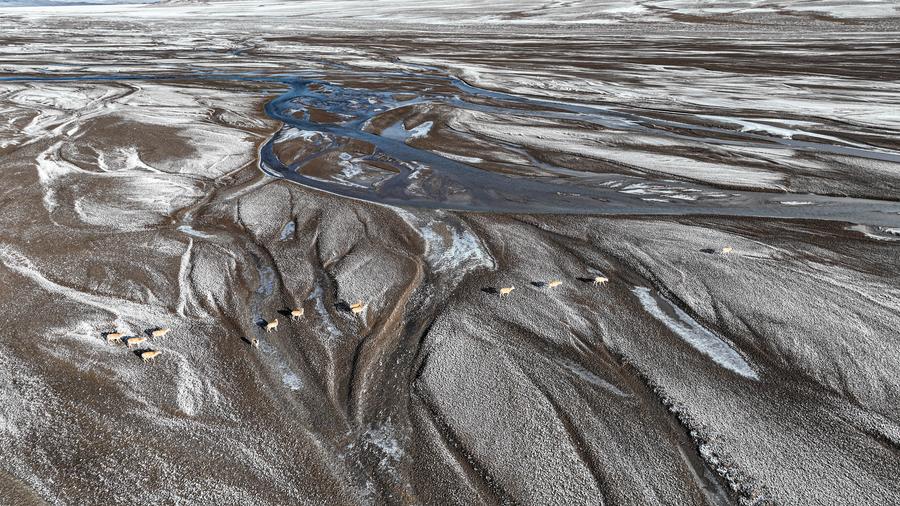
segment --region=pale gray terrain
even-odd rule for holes
[[[151,5],[0,8],[0,405],[0,504],[897,504],[900,500],[900,201],[900,23],[894,2],[597,2],[340,2],[172,1]],[[147,339],[132,346],[105,336],[113,332]],[[139,354],[161,351],[148,363]]]

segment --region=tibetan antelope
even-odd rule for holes
[[[726,255],[733,252],[733,248],[729,246],[725,246],[727,247],[723,247],[721,251],[721,254]]]
[[[259,347],[259,339],[255,337],[250,338],[250,342],[252,345],[253,346],[257,348]]]
[[[596,276],[593,281],[594,286],[595,285],[602,285],[608,282],[609,280],[608,278],[601,276]]]
[[[106,333],[105,338],[108,343],[112,343],[116,342],[121,341],[125,334],[120,332],[115,332],[111,333]]]
[[[546,285],[550,288],[554,288],[562,284],[562,281],[560,280],[552,280]]]
[[[151,332],[151,337],[155,338],[159,338],[163,337],[172,330],[168,328],[160,328]]]
[[[355,314],[359,314],[363,312],[366,308],[366,307],[362,302],[358,302],[358,303],[351,305],[351,311]]]
[[[143,337],[131,337],[126,340],[127,347],[131,347],[135,345],[141,344],[147,341],[147,338]]]
[[[140,354],[141,357],[144,362],[149,362],[163,352],[156,350],[147,350],[149,351],[145,351]]]
[[[278,319],[274,319],[273,321],[267,323],[265,327],[266,332],[271,332],[277,330],[278,326]]]
[[[503,298],[504,295],[508,295],[516,288],[513,286],[509,287],[503,287],[499,289],[499,298]]]
[[[298,309],[293,309],[290,314],[292,320],[296,321],[300,319],[304,315],[305,311],[303,308],[296,308]]]

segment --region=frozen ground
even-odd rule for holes
[[[900,499],[900,347],[900,207],[899,23],[895,2],[546,2],[268,1],[167,1],[154,6],[0,7],[0,493],[1,504],[896,504]],[[113,331],[149,339],[131,348],[104,338]],[[163,353],[146,365],[137,354],[149,348]],[[159,326],[173,329],[165,337],[148,337]],[[266,333],[263,326],[277,317],[278,331]]]

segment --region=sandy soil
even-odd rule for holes
[[[474,5],[422,14],[402,1],[372,12],[350,1],[314,16],[265,1],[251,20],[240,1],[218,9],[193,2],[168,2],[162,6],[3,10],[0,31],[0,269],[0,504],[896,504],[900,499],[900,378],[900,254],[898,133],[897,21],[888,2],[872,2],[863,16],[832,2],[768,3],[697,12],[692,2],[525,4]],[[384,155],[374,143],[284,125],[265,114],[265,105],[287,91],[285,77],[308,80],[344,110],[319,97],[297,104],[296,117],[318,125],[342,125],[361,117],[359,129],[508,180],[506,188],[455,185],[436,179],[444,168]],[[507,205],[523,180],[638,198],[648,213],[460,212],[477,191]],[[260,149],[272,139],[277,159],[339,191],[326,193],[260,170]],[[720,198],[722,213],[680,212],[653,216],[652,206]],[[444,205],[384,205],[359,188],[429,198]],[[447,77],[531,102],[471,94],[454,103]],[[881,215],[876,221],[831,218],[849,196]],[[761,195],[775,195],[785,210],[779,219],[758,211]],[[105,339],[111,331],[148,339],[134,347]],[[572,113],[562,105],[598,108],[604,114]],[[149,349],[163,352],[147,364],[139,354]],[[523,193],[516,205],[540,207]]]

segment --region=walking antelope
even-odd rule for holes
[[[145,351],[140,354],[141,357],[144,362],[149,362],[163,352],[156,350],[147,350],[149,351]]]
[[[547,286],[550,288],[554,288],[562,284],[562,281],[560,280],[551,280],[548,284]]]
[[[273,321],[267,323],[265,328],[266,332],[271,332],[277,330],[278,326],[278,319],[274,319]]]
[[[723,247],[721,251],[721,254],[726,255],[732,252],[733,252],[733,248],[729,246],[725,246],[727,247]]]
[[[127,347],[131,347],[146,342],[147,338],[143,337],[131,337],[126,340]]]
[[[596,276],[593,281],[594,286],[595,285],[602,285],[608,282],[609,280],[608,278],[601,276]]]
[[[171,331],[171,329],[167,328],[160,328],[151,332],[151,337],[156,338],[164,337],[165,335]]]
[[[504,295],[508,295],[516,288],[513,286],[509,287],[503,287],[499,289],[499,297],[502,299]]]
[[[109,343],[113,343],[119,341],[123,338],[125,334],[120,332],[115,332],[111,333],[107,333],[105,336],[106,341]]]
[[[298,309],[293,309],[290,314],[292,320],[296,321],[300,319],[304,315],[305,311],[303,308],[296,308]]]

